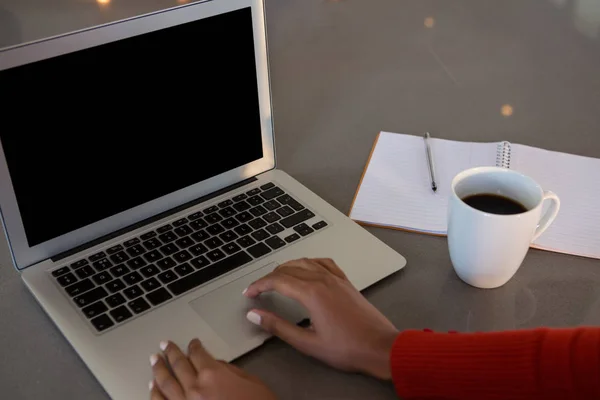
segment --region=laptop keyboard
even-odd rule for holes
[[[315,214],[274,184],[268,183],[261,186],[179,219],[70,264],[55,269],[50,273],[97,331],[101,332],[129,320],[135,315],[143,313],[193,289],[315,232],[327,226],[327,222],[316,218]]]

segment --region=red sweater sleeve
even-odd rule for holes
[[[392,349],[391,358],[392,378],[398,395],[404,399],[501,399],[505,400],[600,399],[600,328],[588,328],[567,329],[541,329],[486,333],[438,333],[418,331],[403,331],[397,338]]]

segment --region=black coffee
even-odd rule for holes
[[[476,209],[487,213],[504,215],[519,214],[527,211],[527,208],[515,200],[505,197],[493,194],[478,194],[476,195],[472,195],[462,199],[468,205]]]

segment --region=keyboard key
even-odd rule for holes
[[[132,300],[142,295],[144,293],[143,292],[138,285],[134,285],[124,290],[123,292],[128,299]]]
[[[309,210],[305,209],[303,210],[280,221],[280,222],[285,228],[289,228],[305,221],[314,217],[316,215]]]
[[[172,223],[174,227],[179,227],[183,225],[187,224],[188,221],[187,218],[182,218],[177,220]]]
[[[150,292],[154,290],[159,287],[160,287],[160,283],[154,278],[150,278],[145,281],[141,283],[142,289],[143,287],[146,292]]]
[[[170,257],[168,257],[166,258],[161,260],[157,262],[156,263],[156,264],[160,269],[164,271],[169,269],[173,267],[178,264]]]
[[[276,186],[271,182],[270,182],[268,183],[267,183],[259,187],[263,190],[267,190],[272,188]]]
[[[114,308],[122,304],[126,301],[124,297],[119,293],[116,293],[111,295],[105,299],[106,304],[111,308]]]
[[[92,318],[107,311],[108,311],[108,307],[101,301],[97,301],[97,302],[86,307],[82,309],[82,311],[87,318]]]
[[[207,227],[209,225],[202,219],[198,219],[198,220],[191,222],[189,225],[192,229],[197,230]]]
[[[148,266],[142,268],[140,271],[146,278],[151,277],[159,273],[160,271],[156,266],[152,265],[148,265]]]
[[[294,227],[293,229],[302,236],[306,236],[314,232],[314,230],[304,223],[303,223]]]
[[[276,199],[283,204],[287,205],[294,209],[295,211],[299,211],[306,208],[297,201],[289,196],[289,195],[286,194]]]
[[[97,271],[100,272],[105,270],[114,265],[106,258],[105,258],[95,262],[92,264]]]
[[[108,296],[108,292],[104,288],[100,287],[97,287],[73,298],[74,302],[80,307],[83,307],[91,304],[107,296]]]
[[[185,237],[180,239],[179,239],[175,242],[179,248],[185,249],[186,248],[194,244],[196,242],[189,237]]]
[[[193,246],[188,249],[194,256],[198,256],[205,253],[205,252],[209,250],[203,245],[199,243]]]
[[[277,236],[272,236],[272,237],[266,240],[265,243],[270,247],[275,250],[285,246],[285,244],[287,243]]]
[[[190,235],[191,238],[198,242],[204,241],[210,237],[204,230],[200,230],[200,231],[193,233],[195,234]]]
[[[204,213],[207,214],[211,214],[217,211],[218,211],[218,206],[214,205],[204,210]]]
[[[255,240],[260,241],[261,241],[269,237],[270,236],[263,228],[252,233],[251,235]]]
[[[100,252],[90,256],[89,259],[92,262],[99,260],[105,257],[106,256],[104,252]],[[76,268],[73,264],[72,267]],[[87,264],[87,261],[86,263],[83,264]]]
[[[281,204],[275,200],[270,200],[266,202],[263,205],[266,209],[271,211],[281,207]]]
[[[235,202],[238,202],[247,198],[247,195],[245,194],[241,194],[236,196],[231,199]]]
[[[119,245],[116,245],[106,250],[107,254],[111,255],[123,250],[123,246]]]
[[[68,273],[66,274],[61,276],[57,278],[57,282],[62,286],[64,287],[72,284],[76,282],[77,278],[72,273]]]
[[[267,210],[262,206],[260,205],[250,209],[250,213],[256,217],[258,217],[267,213]]]
[[[213,224],[222,220],[223,219],[219,214],[215,213],[212,214],[208,215],[204,218],[204,219],[207,224]]]
[[[118,292],[126,287],[124,283],[119,279],[115,279],[105,285],[108,290],[112,293]]]
[[[52,270],[52,275],[55,277],[57,277],[65,274],[69,272],[70,270],[71,269],[67,266],[64,266],[60,268],[53,271]]]
[[[264,220],[260,218],[256,218],[248,223],[254,230],[259,229],[265,227],[267,224]]]
[[[283,231],[285,229],[279,224],[277,222],[266,227],[266,229],[270,234],[274,235]]]
[[[252,228],[250,228],[247,224],[243,224],[239,226],[233,229],[238,235],[242,236],[250,233],[251,231],[252,233]]]
[[[142,254],[146,252],[146,250],[142,245],[138,244],[136,244],[126,250],[128,254],[132,257],[135,257]]]
[[[236,241],[239,245],[245,248],[251,246],[255,244],[256,242],[255,240],[248,236],[244,236],[242,237]]]
[[[177,239],[178,237],[176,234],[170,231],[159,235],[159,239],[164,243],[166,244],[171,242]]]
[[[140,240],[137,238],[133,238],[129,240],[128,239],[125,243],[124,241],[124,246],[126,247],[130,247],[140,243]]]
[[[264,201],[264,199],[258,196],[252,196],[254,197],[250,197],[247,201],[251,206],[255,206],[263,203]]]
[[[95,286],[90,279],[85,279],[79,282],[78,282],[66,287],[65,290],[71,297],[78,295],[87,291],[94,288]]]
[[[142,298],[138,298],[138,299],[132,301],[128,303],[129,308],[136,314],[139,314],[149,309],[150,305]]]
[[[225,227],[224,229],[220,224],[216,223],[215,224],[210,226],[207,228],[206,229],[207,232],[212,235],[216,235],[225,231]]]
[[[155,306],[164,302],[172,298],[172,295],[164,288],[160,288],[146,295],[146,299],[153,305]]]
[[[128,261],[127,260],[127,265],[133,269],[138,269],[148,264],[147,263],[142,257],[137,257]]]
[[[194,270],[192,266],[188,263],[184,263],[174,268],[174,271],[180,276],[184,276],[189,274],[193,272]]]
[[[114,326],[114,322],[112,321],[108,315],[104,314],[101,315],[91,320],[92,325],[100,332],[101,332],[113,326]]]
[[[109,257],[111,261],[117,264],[123,263],[123,262],[127,261],[130,257],[123,251],[119,251]],[[95,264],[101,262],[107,259],[102,259],[104,260],[97,261]]]
[[[160,249],[164,255],[170,255],[178,251],[179,251],[179,249],[175,244],[171,243],[160,248]]]
[[[327,226],[328,224],[324,221],[320,221],[311,226],[313,229],[318,230],[319,230]]]
[[[199,286],[221,275],[231,271],[253,260],[247,253],[242,251],[220,261],[208,267],[199,270],[168,285],[168,289],[176,295],[179,295]]]
[[[236,211],[241,212],[248,210],[251,206],[250,204],[249,204],[245,201],[241,201],[233,205],[233,207]]]
[[[193,229],[186,225],[176,228],[174,231],[179,237],[183,237],[188,235],[192,233],[193,231]]]
[[[112,277],[108,271],[104,271],[97,274],[92,277],[93,281],[98,285],[102,285],[112,280]]]
[[[262,217],[269,223],[273,223],[277,221],[282,218],[276,213],[274,212],[270,212],[266,214]]]
[[[298,234],[294,233],[295,234],[290,235],[287,237],[285,239],[286,242],[291,243],[301,238],[300,237]]]
[[[74,268],[78,268],[89,263],[87,259],[83,259],[71,264],[71,267]]]
[[[215,249],[213,250],[212,250],[207,253],[207,257],[212,261],[214,262],[222,259],[225,258],[225,254],[220,250],[219,249]]]
[[[142,276],[137,272],[135,271],[128,274],[124,275],[122,279],[129,285],[133,285],[143,280]]]
[[[223,245],[224,243],[218,237],[214,237],[205,241],[204,244],[210,249],[214,249],[219,247]]]
[[[274,187],[260,194],[265,200],[270,200],[275,198],[284,194],[284,191],[277,187]]]
[[[286,217],[293,214],[294,213],[293,209],[286,205],[286,206],[283,207],[277,210],[277,213],[283,217]]]
[[[230,255],[235,253],[241,250],[240,246],[239,246],[235,243],[228,243],[222,247],[222,249],[226,254]]]
[[[151,250],[156,248],[162,246],[162,242],[160,241],[156,238],[152,238],[148,240],[142,243],[148,250]]]
[[[236,220],[233,218],[228,218],[221,222],[221,225],[227,229],[231,229],[239,225],[240,223]]]
[[[220,208],[225,208],[232,205],[233,203],[233,201],[231,200],[226,200],[224,201],[219,203],[218,206]]]
[[[131,317],[132,315],[130,311],[124,306],[122,306],[110,311],[110,314],[114,320],[118,323],[123,321]]]
[[[202,217],[203,215],[203,213],[199,211],[188,216],[188,219],[192,221],[196,220]]]
[[[163,258],[164,257],[161,252],[160,252],[157,250],[153,250],[147,253],[143,256],[146,261],[151,262],[149,263],[155,262]]]
[[[168,224],[163,226],[162,226],[157,229],[156,231],[160,234],[164,233],[173,229],[174,228],[170,225]]]
[[[226,243],[230,242],[238,238],[239,237],[235,232],[231,231],[227,231],[218,236],[218,237]]]
[[[236,212],[233,208],[229,207],[227,207],[219,211],[219,214],[225,218],[231,217],[232,216],[236,214]]]
[[[188,251],[184,250],[180,251],[181,252],[176,253],[172,256],[177,262],[181,263],[186,261],[192,258],[192,256]]]
[[[169,283],[177,279],[177,275],[172,271],[168,270],[156,276],[163,284],[165,284]]]
[[[247,248],[247,250],[253,257],[258,258],[262,256],[271,252],[271,249],[263,243],[261,242],[251,247]]]
[[[246,193],[249,196],[254,196],[260,193],[262,191],[258,188],[256,188],[251,190]]]
[[[191,261],[191,263],[196,269],[200,269],[205,267],[209,265],[210,263],[206,257],[202,256],[200,256]]]
[[[150,231],[140,236],[140,238],[142,241],[146,241],[149,239],[154,238],[157,234],[156,232],[152,231]]]
[[[252,220],[254,217],[249,212],[245,212],[245,211],[235,216],[235,217],[238,221],[242,223]]]
[[[124,275],[130,271],[125,265],[121,264],[110,269],[110,273],[115,277],[119,277]],[[130,262],[132,261],[131,259]]]

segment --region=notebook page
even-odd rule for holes
[[[544,190],[550,190],[556,193],[561,201],[561,208],[555,221],[541,237],[533,243],[535,247],[572,254],[591,257],[600,258],[600,159],[592,158],[545,150],[522,145],[512,144],[512,161],[511,168],[530,176],[538,182]]]
[[[379,137],[355,200],[350,216],[354,220],[372,224],[439,234],[445,234],[447,227],[447,207],[451,181],[458,172],[471,167],[475,163],[482,163],[483,157],[479,150],[491,155],[485,165],[495,165],[496,143],[480,144],[435,139],[431,139],[431,147],[435,165],[438,190],[434,193],[431,187],[424,140],[421,136],[417,136],[382,132]]]

